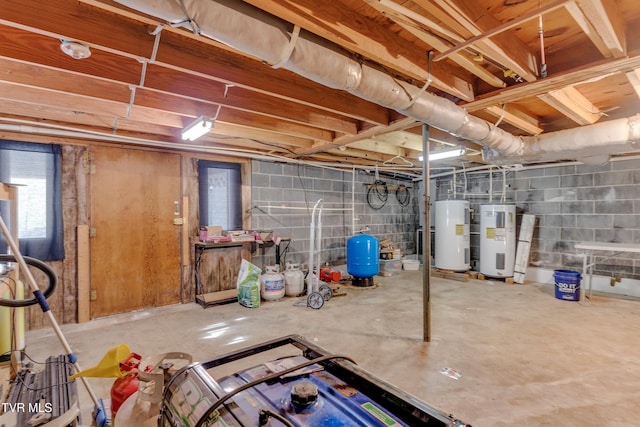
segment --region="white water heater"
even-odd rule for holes
[[[514,272],[516,241],[516,209],[515,205],[481,205],[480,234],[480,273],[492,277],[512,277]]]
[[[470,267],[470,223],[469,202],[462,200],[442,200],[435,202],[435,267],[439,269],[457,271],[467,271]]]

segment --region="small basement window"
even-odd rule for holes
[[[64,260],[63,229],[61,193],[61,161],[60,146],[54,145],[7,141],[0,140],[0,182],[18,185],[18,237],[21,254],[45,261]],[[8,226],[10,208],[5,200],[0,205],[0,214]],[[0,253],[7,253],[7,243],[0,232]]]
[[[229,163],[199,160],[198,165],[199,172],[200,226],[219,225],[225,230],[242,230],[242,196],[241,173],[241,163]]]

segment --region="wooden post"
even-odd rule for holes
[[[78,225],[77,229],[77,291],[78,323],[88,322],[90,319],[90,262],[89,239],[89,225]]]
[[[182,264],[184,266],[189,266],[191,263],[191,254],[192,252],[190,238],[189,208],[189,196],[183,196],[182,200]]]

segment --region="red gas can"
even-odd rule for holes
[[[341,273],[338,271],[333,270],[329,267],[322,267],[320,270],[320,279],[326,282],[339,282],[341,279]]]
[[[119,364],[121,372],[127,372],[125,377],[116,379],[113,384],[111,390],[111,404],[112,420],[115,420],[115,417],[118,410],[127,398],[137,391],[139,382],[138,377],[138,368],[141,361],[141,356],[135,353],[131,353],[126,359]]]

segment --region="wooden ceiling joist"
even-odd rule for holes
[[[631,84],[634,90],[638,97],[639,99],[640,97],[640,68],[639,68],[632,71],[626,73],[627,78]]]
[[[247,88],[247,82],[251,82],[250,90],[278,98],[318,107],[325,106],[328,112],[336,112],[375,124],[384,124],[387,116],[384,108],[342,91],[335,91],[335,96],[326,96],[327,92],[332,90],[283,70],[275,70],[267,66],[256,70],[255,63],[248,58],[173,32],[162,35],[154,65],[179,70],[194,77],[205,77],[221,84],[231,84],[239,88]],[[25,40],[25,46],[18,46],[25,55],[34,54],[27,61],[45,61],[53,55],[63,55],[59,48],[59,37],[83,41],[92,46],[96,52],[87,61],[77,61],[69,66],[80,67],[78,72],[89,75],[95,75],[105,78],[112,78],[125,71],[114,68],[114,64],[121,64],[121,58],[129,58],[136,71],[129,73],[128,84],[139,84],[142,71],[141,58],[151,59],[154,40],[145,25],[134,23],[115,14],[108,22],[91,7],[69,0],[58,0],[54,3],[66,2],[68,8],[76,13],[74,22],[69,22],[68,16],[60,16],[59,20],[51,19],[39,19],[23,12],[33,0],[24,0],[28,3],[19,8],[10,7],[4,8],[0,23],[21,32],[30,31],[41,35],[40,39],[27,40],[23,37],[11,36],[17,40]],[[32,4],[34,9],[42,9],[42,16],[58,16],[60,7],[50,2]],[[148,69],[145,84],[152,76],[152,71]],[[103,62],[96,64],[96,56],[104,58]],[[120,59],[106,57],[110,55],[117,55]],[[21,53],[12,51],[11,57]],[[94,22],[98,19],[102,20],[98,25]],[[88,64],[97,65],[89,68]],[[68,58],[70,63],[75,61]],[[8,43],[5,48],[11,47]]]
[[[500,107],[498,106],[487,107],[485,111],[500,120],[501,119],[506,123],[508,123],[517,128],[522,130],[531,135],[537,135],[543,132],[543,129],[539,127],[539,123],[537,119],[531,115],[511,106]]]
[[[604,57],[613,57],[618,58],[626,55],[626,42],[625,31],[623,20],[620,16],[614,2],[598,0],[577,0],[576,2],[567,5],[567,9],[571,15]]]
[[[604,74],[620,72],[627,72],[640,67],[640,52],[628,53],[628,56],[623,58],[602,60],[571,70],[553,75],[541,80],[534,82],[528,82],[512,87],[506,91],[497,91],[488,93],[478,97],[472,102],[464,104],[464,108],[468,111],[472,112],[488,108],[496,104],[502,104],[511,102],[522,98],[539,96],[549,91],[554,90],[562,89],[570,85],[578,84],[592,79],[600,77]]]
[[[571,119],[580,125],[585,125],[592,124],[601,119],[602,115],[596,107],[574,87],[568,87],[562,89],[550,91],[545,94],[539,95],[539,98]]]
[[[537,61],[535,56],[524,43],[515,38],[503,33],[499,33],[490,39],[482,39],[475,43],[479,51],[485,56],[491,58],[500,64],[506,69],[512,70],[526,81],[534,81],[538,78]],[[501,23],[491,15],[486,13],[478,3],[461,0],[433,0],[440,8],[448,13],[449,17],[446,23],[467,38],[481,35],[498,27]],[[415,1],[429,11],[429,2],[425,0],[417,0]]]
[[[481,34],[475,36],[463,42],[457,44],[453,47],[437,55],[432,59],[435,61],[439,61],[448,57],[455,53],[472,45],[477,42],[491,37],[520,25],[539,16],[557,9],[575,1],[576,0],[560,0],[537,9],[535,12],[531,12],[496,27]]]
[[[321,5],[316,0],[298,0],[295,7],[285,3],[273,2],[266,4],[260,0],[250,0],[249,2],[269,12],[350,50],[386,67],[394,69],[408,77],[420,81],[426,80],[428,72],[427,54],[409,48],[396,34],[373,22],[369,22],[360,16],[352,15],[350,11],[329,3]],[[474,98],[471,86],[459,77],[459,72],[447,64],[435,64],[432,70],[434,78],[431,84],[442,91],[468,101]],[[312,11],[312,14],[306,14],[301,11]],[[317,16],[322,16],[322,21],[317,20]]]
[[[384,2],[376,0],[369,3],[372,6],[395,21],[397,24],[417,38],[421,40],[428,45],[439,51],[446,50],[449,46],[442,38],[430,31],[427,31],[418,25],[410,23],[409,19],[395,9],[388,8],[388,2]],[[455,54],[450,57],[450,60],[484,81],[494,87],[506,87],[504,81],[487,70],[478,63],[474,61],[467,56],[459,54]],[[471,99],[461,98],[467,100]]]

